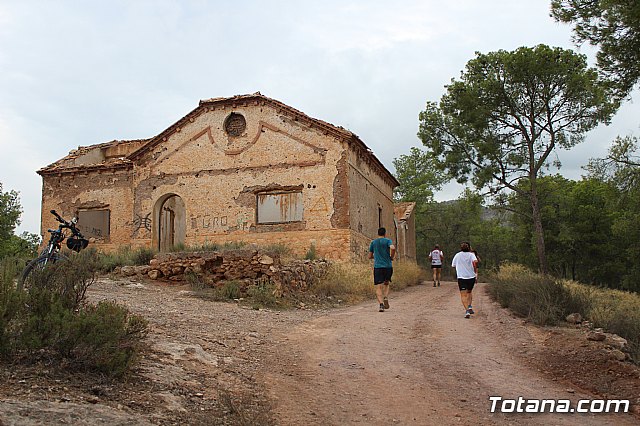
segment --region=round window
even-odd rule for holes
[[[226,118],[224,126],[226,133],[230,136],[241,136],[246,128],[246,121],[243,115],[233,112]]]

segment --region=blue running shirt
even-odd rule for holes
[[[390,255],[390,248],[393,243],[391,239],[385,238],[376,238],[370,243],[369,251],[373,253],[374,257],[374,268],[392,268],[392,261]]]

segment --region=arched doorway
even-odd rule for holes
[[[154,209],[154,218],[156,218],[154,229],[154,244],[157,249],[162,252],[170,251],[176,245],[184,244],[186,233],[186,209],[181,197],[175,194],[167,194],[158,200]]]

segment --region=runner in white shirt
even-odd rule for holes
[[[452,265],[455,269],[462,303],[466,311],[465,314],[465,318],[470,318],[470,315],[474,313],[472,306],[472,291],[476,281],[477,275],[477,259],[475,255],[471,250],[469,242],[461,242],[461,251],[455,255],[452,261]]]
[[[436,282],[438,287],[440,286],[440,281],[442,266],[444,261],[444,257],[443,253],[440,249],[439,245],[436,244],[431,252],[430,251],[429,258],[430,262],[433,273],[433,287],[436,287]]]

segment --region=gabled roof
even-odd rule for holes
[[[212,98],[200,101],[198,106],[183,117],[156,136],[145,140],[123,141],[116,141],[79,148],[60,160],[38,171],[40,175],[53,173],[72,172],[79,170],[96,169],[102,167],[129,167],[141,156],[159,144],[167,140],[169,136],[180,130],[198,116],[220,106],[228,106],[232,108],[251,105],[268,105],[274,108],[280,113],[284,114],[301,123],[346,142],[358,152],[371,166],[375,170],[394,187],[400,184],[355,133],[321,120],[310,117],[302,112],[281,102],[257,92],[253,94],[241,95],[224,98]],[[146,142],[125,157],[114,159],[108,159],[101,163],[92,165],[73,166],[74,159],[92,149],[104,147],[109,148],[117,144],[137,142]]]

